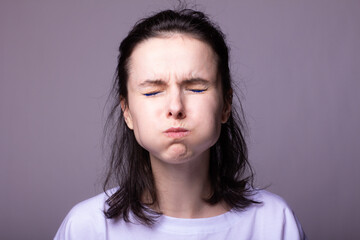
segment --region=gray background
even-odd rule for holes
[[[232,68],[234,76],[242,92],[242,97],[249,124],[250,159],[256,169],[258,186],[270,184],[270,190],[284,197],[295,211],[310,239],[359,239],[360,199],[359,181],[360,159],[360,93],[360,1],[312,0],[300,1],[234,1],[223,1],[197,1],[199,10],[203,10],[210,14],[228,36],[228,40],[232,50]],[[174,6],[174,1],[21,1],[1,0],[0,5],[0,188],[1,195],[0,239],[49,239],[53,237],[62,220],[73,205],[100,192],[103,169],[105,161],[101,149],[102,129],[106,115],[103,111],[115,69],[118,45],[135,21],[153,11]]]

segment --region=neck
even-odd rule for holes
[[[211,205],[203,201],[211,196],[212,190],[209,178],[209,150],[201,156],[185,163],[177,164],[170,164],[151,157],[151,161],[157,193],[157,207],[153,207],[157,210],[168,216],[182,218],[201,218],[215,216],[223,213],[227,211],[223,204]]]

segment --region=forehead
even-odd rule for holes
[[[130,81],[140,82],[147,79],[156,79],[167,80],[171,78],[175,78],[178,79],[199,77],[210,80],[215,80],[217,73],[217,56],[210,46],[206,43],[189,35],[179,34],[173,34],[169,36],[150,38],[138,44],[131,55],[128,67]]]

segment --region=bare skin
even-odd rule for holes
[[[158,200],[160,209],[156,208],[154,209],[159,210],[168,216],[180,218],[205,218],[220,215],[230,210],[223,202],[216,205],[207,204],[203,199],[208,198],[211,194],[212,189],[208,177],[208,152],[205,152],[202,158],[190,164],[183,164],[175,166],[170,166],[167,164],[162,164],[157,161],[152,162],[154,176],[158,193]]]
[[[151,38],[139,44],[135,49],[130,58],[128,88],[128,100],[121,103],[127,125],[133,130],[138,143],[149,152],[153,172],[157,191],[158,205],[152,207],[168,216],[183,218],[202,218],[215,216],[229,211],[228,207],[223,203],[212,205],[205,202],[203,198],[208,198],[212,191],[208,174],[210,153],[210,147],[214,145],[219,137],[222,123],[226,122],[230,114],[231,106],[223,101],[221,85],[217,70],[217,58],[211,47],[201,41],[186,35],[176,34],[162,38]]]

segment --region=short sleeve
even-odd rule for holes
[[[96,227],[94,223],[91,219],[85,217],[79,216],[69,213],[67,217],[65,218],[57,232],[55,238],[53,239],[58,240],[63,240],[84,239],[101,239],[95,231]]]
[[[56,240],[65,240],[84,239],[88,240],[97,239],[106,239],[106,234],[107,222],[103,210],[104,203],[103,194],[90,199],[84,201],[74,206],[67,215],[60,226],[54,238]]]
[[[287,239],[291,240],[294,239],[305,240],[307,239],[305,234],[299,221],[292,210],[288,207],[284,209],[284,213],[283,230],[283,235],[282,239],[287,240]]]

